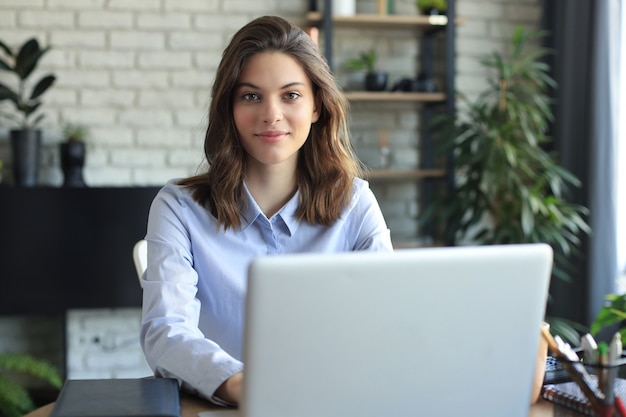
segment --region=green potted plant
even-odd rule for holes
[[[86,149],[85,142],[88,138],[90,132],[88,127],[82,124],[67,122],[63,125],[63,136],[65,140],[60,145],[61,166],[64,176],[63,187],[84,187],[85,183],[83,177],[83,169],[85,161]]]
[[[375,49],[371,49],[360,53],[358,58],[346,60],[345,64],[347,68],[357,70],[365,70],[364,88],[368,91],[381,91],[385,90],[387,84],[388,76],[386,72],[377,71],[376,68],[377,55]]]
[[[28,391],[15,380],[15,376],[18,374],[30,375],[45,381],[54,387],[60,389],[62,385],[62,380],[56,368],[46,361],[37,359],[28,354],[18,354],[0,353],[0,415],[8,417],[19,417],[34,409],[35,405]]]
[[[53,84],[56,78],[54,75],[49,74],[42,77],[29,89],[29,77],[37,67],[41,58],[51,47],[41,49],[38,42],[35,38],[30,38],[16,52],[8,47],[4,42],[0,41],[0,50],[3,54],[0,58],[0,70],[12,73],[16,79],[16,84],[13,88],[0,82],[0,101],[9,100],[15,107],[15,112],[5,112],[0,115],[14,123],[17,127],[11,130],[11,145],[13,160],[14,181],[16,185],[33,186],[37,184],[40,157],[41,137],[41,131],[35,127],[43,120],[45,114],[37,112],[42,104],[41,97]]]
[[[447,0],[417,0],[416,5],[420,13],[427,15],[445,15],[447,10]]]
[[[545,32],[531,32],[519,27],[514,32],[509,56],[494,52],[480,61],[488,77],[486,89],[473,102],[461,95],[462,102],[456,115],[442,115],[435,118],[430,126],[435,142],[439,144],[442,155],[451,156],[455,177],[452,188],[433,196],[433,202],[421,215],[422,224],[432,222],[447,244],[465,240],[478,244],[499,244],[545,242],[553,247],[555,255],[554,277],[569,279],[567,256],[578,252],[581,234],[591,232],[586,220],[587,208],[566,201],[567,187],[579,186],[579,179],[558,164],[555,156],[546,151],[545,146],[552,140],[547,133],[552,114],[547,90],[556,86],[548,73],[549,67],[540,60],[548,51],[540,47],[528,48],[528,44],[543,37]],[[570,340],[577,340],[578,335],[573,324],[561,319],[549,318],[552,331]]]

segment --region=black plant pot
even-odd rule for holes
[[[386,89],[388,78],[388,74],[383,72],[378,72],[374,73],[367,73],[365,77],[365,90],[370,91],[383,91]]]
[[[37,129],[15,129],[10,132],[13,168],[14,183],[16,186],[33,187],[38,185],[38,181],[41,153],[42,132]]]
[[[429,8],[421,10],[422,15],[437,16],[444,16],[447,14],[446,11],[441,11],[435,8]]]
[[[82,142],[72,140],[60,144],[61,165],[64,177],[63,187],[85,187],[86,185],[83,178],[83,169],[85,161],[85,152],[86,154],[85,144]]]

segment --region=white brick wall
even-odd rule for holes
[[[106,378],[137,378],[152,375],[152,372],[146,362],[141,350],[138,337],[141,317],[140,309],[99,310],[72,310],[67,313],[66,321],[67,377],[71,379]]]
[[[85,179],[90,186],[160,185],[170,178],[194,174],[202,164],[202,146],[210,88],[223,48],[236,30],[252,18],[264,14],[279,14],[300,25],[307,10],[309,0],[0,0],[0,39],[14,46],[33,36],[54,48],[44,57],[39,73],[54,72],[58,78],[56,85],[43,97],[47,117],[43,123],[45,147],[42,183],[56,186],[62,182],[58,153],[61,124],[66,121],[86,123],[92,129],[92,138],[89,144]],[[476,59],[492,50],[504,50],[515,24],[535,27],[539,24],[541,0],[457,0],[457,14],[464,19],[457,36],[457,89],[472,96],[485,85],[483,72]],[[68,347],[79,356],[68,363],[71,375],[94,376],[117,376],[141,374],[145,370],[139,362],[137,347],[124,342],[136,338],[137,311],[105,311],[72,313],[68,326],[79,331],[68,340]],[[420,122],[413,104],[389,104],[386,110],[370,103],[357,103],[352,106],[351,125],[359,155],[374,166],[379,162],[377,128],[393,128],[390,137],[394,167],[411,167],[420,156],[414,138]],[[355,82],[355,76],[340,68],[343,61],[356,55],[357,51],[375,46],[381,58],[380,66],[391,73],[390,85],[403,76],[414,76],[419,69],[419,53],[416,33],[410,30],[368,31],[345,29],[335,41],[337,77],[346,88]],[[397,242],[413,239],[417,231],[419,188],[415,183],[372,184]],[[41,336],[15,331],[25,318],[0,318],[0,341],[6,332],[17,333],[10,344],[0,342],[0,349],[39,349]],[[5,161],[4,177],[10,176],[7,124],[0,119],[0,159]],[[397,12],[415,13],[415,1],[395,0]],[[357,0],[357,11],[363,13],[375,12],[375,0]],[[103,347],[110,342],[121,347],[114,356]],[[120,327],[119,321],[134,322],[134,326]],[[0,81],[11,82],[6,74],[0,72]]]

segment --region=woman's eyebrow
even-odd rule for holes
[[[240,88],[244,87],[261,90],[261,87],[249,82],[241,82],[236,85],[236,88]],[[296,81],[295,82],[291,82],[286,84],[279,88],[282,90],[283,89],[287,89],[296,86],[301,86],[306,85],[302,82]]]
[[[247,82],[241,82],[236,85],[236,88],[248,87],[249,88],[255,89],[259,89],[261,88],[251,83]]]
[[[281,87],[281,89],[285,89],[290,88],[296,86],[301,86],[306,85],[302,82],[290,82],[292,83],[285,84],[285,85]]]

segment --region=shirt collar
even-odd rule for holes
[[[293,196],[272,218],[280,218],[287,228],[290,235],[293,235],[299,226],[299,222],[296,217],[296,213],[299,203],[299,189]],[[267,219],[250,192],[244,181],[244,188],[246,195],[246,201],[242,207],[243,217],[241,230],[243,231],[252,225],[257,219],[260,216],[267,221]]]
[[[292,236],[298,228],[301,223],[296,217],[296,212],[298,208],[299,204],[299,190],[297,190],[290,200],[281,208],[275,216],[280,216],[288,230]]]

